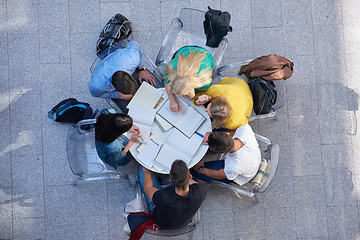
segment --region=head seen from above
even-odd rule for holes
[[[169,85],[170,89],[175,95],[188,97],[189,98],[193,98],[195,95],[194,89],[199,88],[211,82],[212,70],[208,68],[204,69],[198,73],[201,65],[201,61],[206,57],[207,52],[201,52],[198,50],[192,50],[185,58],[185,54],[180,54],[176,56],[177,60],[178,60],[176,69],[172,67],[170,62],[165,72],[168,73]]]
[[[218,97],[214,97],[209,104],[205,110],[212,119],[212,125],[213,129],[223,127],[228,119],[232,114],[232,109],[230,104],[225,96],[220,96]]]
[[[176,188],[183,190],[184,190],[188,187],[190,179],[190,172],[186,164],[183,160],[175,160],[172,164],[170,172],[170,181],[174,184]]]
[[[129,116],[125,114],[121,113],[111,114],[102,114],[97,118],[97,122],[95,126],[95,137],[96,141],[102,142],[108,144],[112,143],[114,141],[121,135],[126,132],[132,127],[133,123],[133,119]]]
[[[228,134],[224,132],[214,132],[210,134],[208,138],[208,143],[207,141],[210,150],[217,153],[225,153],[225,154],[230,152],[234,149],[235,145],[233,138]]]
[[[115,90],[124,94],[130,94],[134,95],[136,92],[138,88],[138,84],[134,78],[127,72],[123,71],[118,71],[114,73],[112,77],[112,83],[115,88]]]

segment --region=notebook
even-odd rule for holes
[[[165,104],[163,104],[161,108],[158,112],[158,114],[171,124],[181,131],[183,133],[189,138],[193,135],[193,134],[200,126],[205,120],[205,117],[187,104],[183,99],[179,98],[177,98],[178,101],[181,107],[181,111],[177,112],[172,112],[169,107],[170,100],[166,100]]]
[[[162,145],[160,150],[155,160],[154,159],[154,164],[169,172],[172,162],[178,159],[182,160],[188,164],[191,160],[194,154],[203,142],[203,138],[196,134],[194,134],[189,138],[176,128],[173,128],[166,142]]]
[[[164,92],[160,90],[155,88],[148,83],[144,81],[143,82],[131,100],[127,106],[128,109],[132,109],[131,108],[133,104],[141,105],[146,107],[153,108],[156,106]]]
[[[142,138],[144,142],[148,142],[150,140],[150,136],[151,130],[153,124],[156,111],[154,108],[136,104],[132,104],[131,108],[130,108],[128,113],[133,119],[133,123],[138,127],[139,127]]]

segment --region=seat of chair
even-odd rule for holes
[[[94,128],[85,131],[80,129],[80,126],[87,124],[92,124],[96,123],[96,119],[90,119],[81,121],[76,125],[69,126],[66,145],[67,155],[70,167],[74,175],[77,175],[81,180],[88,181],[95,180],[118,179],[123,179],[127,178],[123,173],[116,171],[109,166],[104,163],[98,156],[95,145],[95,135]],[[75,180],[74,184],[77,182]]]

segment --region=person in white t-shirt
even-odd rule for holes
[[[218,180],[227,183],[235,183],[242,185],[251,180],[256,174],[260,166],[261,160],[261,152],[254,133],[250,125],[246,124],[237,129],[232,138],[229,132],[219,132],[207,133],[204,138],[204,143],[209,145],[210,150],[217,153],[227,153],[224,160],[220,160],[204,162],[204,159],[194,166],[191,173],[194,177],[207,181]]]

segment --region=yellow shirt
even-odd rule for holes
[[[225,96],[229,102],[232,109],[232,114],[225,124],[225,127],[232,130],[235,130],[239,127],[248,123],[248,117],[250,117],[253,107],[253,101],[252,94],[248,85],[243,79],[239,78],[235,78],[227,77],[222,80],[219,84],[212,85],[206,90],[197,94],[193,100],[195,105],[195,100],[200,96],[204,94],[209,96],[212,98],[220,96]]]

